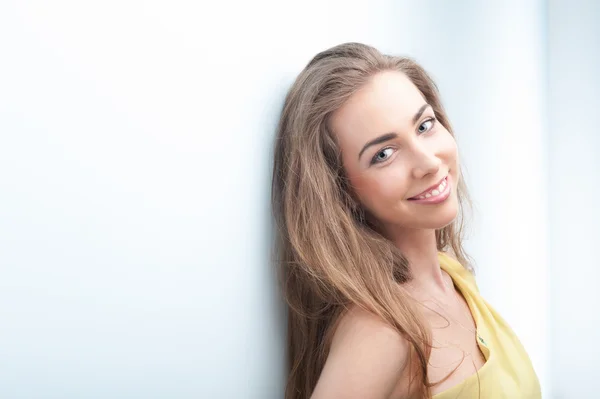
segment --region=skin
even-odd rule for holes
[[[387,70],[376,75],[332,115],[329,125],[341,149],[343,166],[358,200],[383,233],[398,246],[409,260],[414,279],[405,287],[423,307],[423,313],[432,332],[433,346],[428,368],[430,382],[436,382],[450,375],[449,379],[432,387],[433,395],[459,383],[483,366],[485,361],[476,342],[475,324],[466,302],[449,277],[440,267],[434,231],[451,223],[458,214],[456,188],[459,177],[459,164],[456,143],[453,137],[435,118],[434,112],[417,88],[403,73]],[[312,397],[316,399],[341,398],[359,398],[374,399],[410,397],[408,381],[408,343],[381,320],[363,310],[351,309],[342,319],[335,333],[329,355]],[[410,199],[446,178],[450,186],[450,196],[441,204],[419,204]],[[386,135],[374,145],[364,146]]]

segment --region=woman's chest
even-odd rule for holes
[[[432,387],[432,394],[442,392],[452,387],[460,384],[475,374],[479,372],[486,362],[486,357],[482,351],[478,343],[478,336],[474,328],[473,331],[465,330],[459,327],[450,325],[446,328],[432,331],[432,346],[428,366],[428,379]]]
[[[441,392],[461,383],[478,372],[486,362],[486,355],[490,355],[478,333],[477,325],[465,300],[460,296],[456,300],[443,304],[437,301],[426,305],[427,309],[425,315],[431,334],[432,344],[428,367],[428,379],[432,387],[432,394]]]

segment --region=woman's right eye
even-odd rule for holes
[[[388,147],[383,149],[376,154],[375,155],[372,160],[371,164],[373,164],[380,163],[385,161],[391,156],[393,152],[392,148]]]

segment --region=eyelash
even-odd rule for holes
[[[431,127],[427,130],[423,132],[418,132],[419,135],[421,135],[431,131],[434,127],[437,121],[438,120],[434,117],[430,117],[422,122],[419,126],[420,127],[427,122],[432,122]],[[371,165],[384,162],[388,159],[387,158],[383,160],[377,160],[377,156],[383,152],[389,149],[393,149],[393,147],[385,147],[376,153],[374,157],[373,157],[371,161]]]

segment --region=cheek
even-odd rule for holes
[[[369,171],[360,175],[351,176],[350,179],[355,193],[362,204],[374,213],[379,213],[377,208],[386,208],[404,199],[407,192],[407,177],[404,169],[401,165],[391,166],[385,168]]]
[[[460,178],[460,167],[457,144],[453,136],[449,132],[445,131],[444,139],[440,144],[438,155],[450,170],[450,174],[452,175],[455,185],[457,185]]]
[[[450,162],[448,163],[458,164],[458,154],[457,145],[455,140],[453,136],[446,130],[444,136],[443,134],[443,139],[441,143],[441,151],[440,151],[443,155],[446,161]]]
[[[452,175],[458,168],[458,153],[456,141],[452,135],[445,129],[439,131],[428,141],[429,145],[429,149],[441,162],[445,166],[450,169]]]

